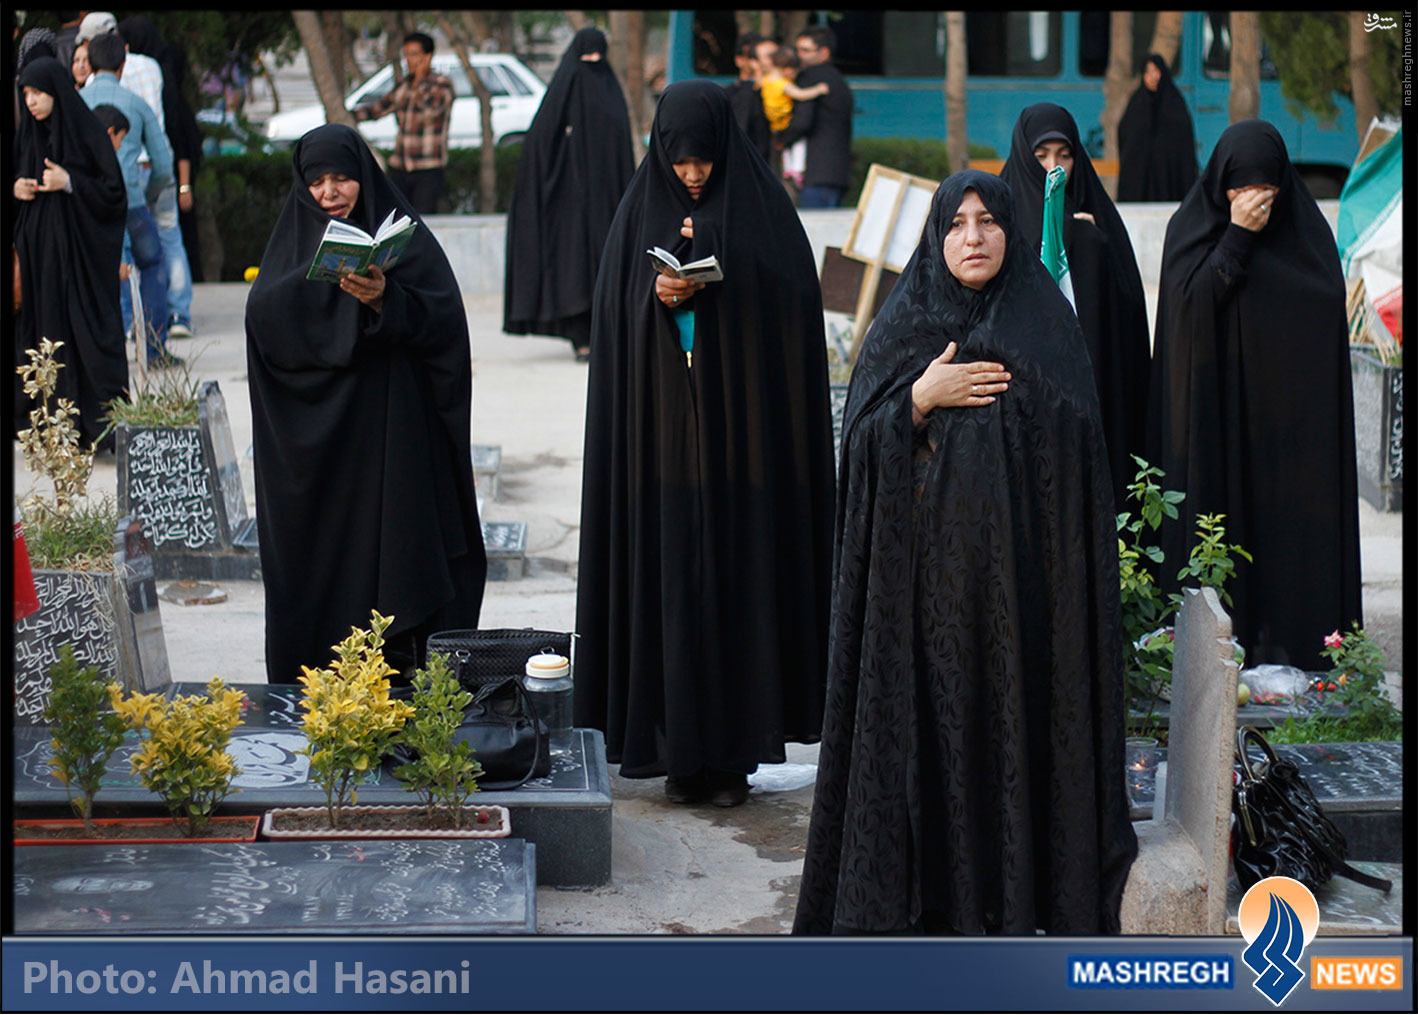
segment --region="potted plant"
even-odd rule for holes
[[[1291,717],[1271,732],[1270,739],[1273,743],[1324,743],[1366,741],[1401,741],[1403,725],[1402,715],[1389,699],[1384,689],[1384,655],[1357,622],[1347,635],[1336,630],[1324,638],[1324,653],[1333,665],[1326,675],[1316,681],[1314,689],[1321,702],[1339,705],[1343,714],[1314,713],[1302,718]]]
[[[304,726],[311,777],[326,793],[326,807],[276,808],[266,813],[261,832],[270,838],[391,837],[502,837],[509,830],[505,807],[476,808],[466,816],[462,804],[475,787],[476,765],[463,750],[452,750],[452,732],[465,704],[444,661],[420,672],[415,704],[392,697],[388,676],[395,672],[382,655],[383,634],[393,619],[372,611],[369,629],[355,629],[337,648],[332,667],[324,669],[302,668]],[[424,806],[357,807],[357,783],[381,765],[421,703],[428,713],[411,731],[415,742],[429,748],[406,770],[411,777],[410,786],[424,798]],[[455,805],[458,812],[450,823],[435,811]]]
[[[141,687],[146,673],[154,682],[166,682],[166,659],[159,613],[144,624],[144,645],[136,645],[131,605],[115,570],[118,545],[126,547],[128,530],[142,521],[122,519],[111,497],[89,497],[87,487],[93,468],[93,449],[84,447],[74,421],[79,411],[69,399],[55,398],[58,370],[65,368],[54,357],[61,344],[44,339],[37,349],[27,350],[30,363],[18,369],[25,392],[36,402],[29,414],[30,426],[16,433],[28,469],[40,478],[20,502],[20,520],[41,609],[15,622],[15,719],[35,724],[42,719],[48,692],[47,669],[58,660],[59,645],[68,642],[80,666],[96,665],[104,679],[118,679],[126,686]]]
[[[469,797],[478,791],[477,778],[483,771],[466,742],[455,742],[465,708],[473,701],[473,694],[464,689],[448,664],[446,654],[435,653],[430,656],[428,669],[416,671],[413,680],[413,716],[406,726],[401,740],[411,758],[393,772],[420,801],[429,825],[441,821],[457,829],[480,822],[476,810],[467,806]]]
[[[129,762],[144,786],[162,798],[174,822],[188,838],[203,836],[214,821],[213,812],[231,791],[231,782],[240,772],[228,750],[233,730],[243,722],[241,714],[247,702],[244,692],[226,686],[219,676],[211,678],[205,695],[179,695],[168,699],[157,693],[124,695],[118,685],[110,685],[111,705],[127,726],[140,734],[141,744]],[[227,820],[250,825],[253,839],[257,819],[237,818]]]

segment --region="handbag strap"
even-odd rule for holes
[[[515,780],[500,780],[483,784],[480,788],[491,790],[509,790],[519,788],[533,777],[542,759],[542,752],[547,738],[541,735],[541,721],[536,713],[534,705],[520,678],[512,677],[503,681],[485,684],[476,692],[472,704],[480,704],[506,683],[512,684],[521,711],[530,718],[533,728],[534,751],[532,761],[525,775]]]

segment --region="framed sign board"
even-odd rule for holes
[[[880,260],[883,266],[899,273],[913,254],[929,212],[931,201],[940,181],[930,180],[877,164],[871,164],[850,231],[842,249],[843,256],[868,263]]]

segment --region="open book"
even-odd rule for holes
[[[372,263],[386,271],[398,261],[416,229],[417,223],[405,215],[395,220],[396,209],[391,211],[372,237],[362,229],[342,219],[332,219],[316,252],[307,276],[307,280],[324,281],[338,283],[344,275],[349,273],[364,274]]]
[[[659,247],[655,247],[647,251],[653,267],[658,271],[671,277],[699,282],[709,282],[722,280],[724,276],[715,255],[710,256],[682,265],[673,255]]]

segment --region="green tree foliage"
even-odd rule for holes
[[[1282,92],[1292,113],[1311,112],[1326,125],[1334,122],[1340,113],[1335,94],[1352,100],[1348,11],[1299,12],[1291,11],[1265,11],[1261,13],[1262,35],[1278,72]],[[1402,15],[1400,11],[1376,12],[1378,16],[1390,18],[1397,27],[1370,32],[1370,70],[1378,106],[1382,113],[1398,114],[1402,103]]]

